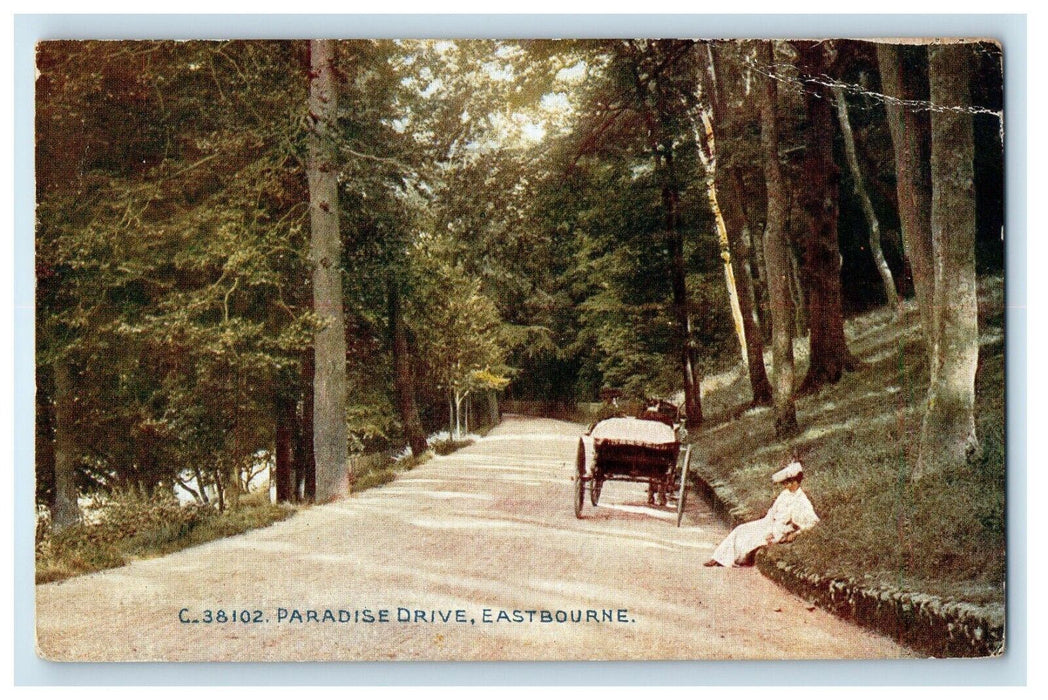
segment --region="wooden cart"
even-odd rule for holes
[[[648,483],[648,504],[664,506],[672,499],[676,499],[677,527],[681,524],[685,505],[691,445],[681,449],[681,429],[679,425],[671,426],[660,417],[641,418],[609,418],[594,425],[586,436],[579,440],[576,465],[574,504],[576,518],[582,518],[585,495],[588,486],[591,504],[597,507],[604,481],[626,481]],[[587,450],[587,441],[593,447]]]

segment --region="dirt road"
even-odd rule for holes
[[[52,660],[225,660],[248,661],[432,659],[480,660],[894,658],[910,654],[889,640],[849,625],[783,591],[752,569],[704,568],[702,563],[727,531],[697,499],[691,498],[682,528],[675,528],[675,512],[646,506],[643,484],[606,483],[598,509],[586,504],[584,521],[573,517],[571,480],[579,427],[559,421],[510,418],[483,440],[450,456],[436,458],[388,485],[334,504],[312,508],[270,527],[118,569],[37,587],[37,631],[40,654]]]

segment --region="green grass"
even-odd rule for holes
[[[398,472],[392,468],[372,468],[363,473],[358,476],[354,475],[351,492],[355,494],[394,481]]]
[[[266,526],[288,517],[296,510],[292,507],[270,504],[263,493],[242,497],[238,507],[221,512],[209,507],[191,505],[181,506],[171,497],[144,498],[119,493],[102,511],[98,522],[80,524],[66,529],[55,535],[45,535],[36,545],[36,583],[46,583],[127,564],[136,559],[156,557],[203,543]]]
[[[740,373],[709,382],[716,387],[704,396],[708,421],[694,436],[700,458],[696,463],[703,476],[731,494],[749,519],[762,516],[778,492],[768,478],[788,451],[799,450],[806,465],[805,488],[823,522],[792,544],[769,549],[769,555],[808,570],[882,586],[982,604],[1003,604],[1005,572],[1005,476],[1003,299],[1000,279],[983,281],[980,299],[980,360],[976,386],[976,421],[983,454],[956,472],[928,477],[915,484],[908,478],[916,460],[928,377],[916,308],[909,302],[900,325],[883,309],[852,320],[847,325],[850,350],[864,363],[858,371],[847,373],[841,381],[796,402],[801,433],[787,442],[776,440],[769,409],[740,411],[749,398],[748,380]],[[806,358],[798,358],[798,382],[806,368]]]
[[[428,451],[420,456],[410,455],[400,460],[386,459],[360,467],[355,468],[351,478],[351,493],[354,494],[389,483],[396,479],[397,474],[413,469],[430,460],[433,454]]]
[[[157,557],[210,541],[243,533],[287,518],[297,510],[297,506],[269,504],[267,491],[240,497],[237,507],[221,512],[209,506],[179,505],[173,496],[142,497],[132,493],[116,493],[101,509],[97,522],[79,524],[52,535],[43,530],[36,545],[36,583],[47,583],[106,569],[123,566],[136,559]],[[400,460],[382,460],[353,472],[351,492],[355,494],[393,481],[399,473],[413,469],[431,459],[432,452],[417,456],[409,456]],[[447,454],[470,444],[473,440],[449,441],[435,447],[440,454]]]
[[[394,481],[399,473],[411,470],[430,460],[434,454],[444,456],[475,443],[474,439],[455,440],[450,438],[432,443],[431,450],[419,456],[411,455],[398,460],[385,459],[372,463],[367,463],[354,469],[351,481],[351,493],[355,494],[373,488],[381,486]],[[494,426],[487,426],[476,434],[486,435]]]
[[[474,444],[475,441],[471,439],[458,440],[452,439],[447,439],[434,442],[432,446],[433,451],[438,455],[445,456],[470,445]]]

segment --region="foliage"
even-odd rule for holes
[[[45,374],[55,361],[74,364],[81,471],[86,487],[112,488],[116,484],[134,484],[147,489],[173,477],[184,463],[197,464],[209,474],[235,471],[271,440],[270,406],[283,376],[292,371],[311,331],[311,316],[297,305],[296,281],[303,271],[302,207],[287,179],[288,166],[294,167],[294,106],[285,100],[293,47],[283,43],[129,43],[79,42],[42,45],[38,129],[51,138],[40,143],[39,160],[48,164],[38,180],[38,365]],[[109,119],[123,111],[128,140],[122,142]],[[72,173],[51,168],[49,157],[75,169]],[[101,105],[92,99],[98,90],[108,95]]]
[[[415,273],[418,293],[412,311],[417,353],[425,369],[425,377],[445,392],[462,394],[474,390],[504,388],[507,382],[505,375],[508,370],[504,365],[504,349],[501,343],[501,319],[495,303],[483,293],[481,282],[441,255],[444,251],[439,240],[422,242],[416,250]]]
[[[802,433],[788,444],[777,441],[763,411],[751,411],[730,421],[731,407],[742,403],[745,386],[742,377],[718,390],[713,405],[723,406],[723,427],[699,435],[695,444],[703,458],[703,477],[731,491],[753,518],[766,511],[777,490],[767,477],[787,452],[799,451],[806,466],[804,486],[823,522],[788,547],[769,550],[772,555],[802,569],[815,567],[824,574],[964,600],[1002,602],[1005,566],[1004,402],[997,390],[1004,382],[1003,346],[999,338],[1001,318],[989,310],[986,317],[997,320],[983,329],[976,412],[986,449],[982,457],[962,470],[912,484],[908,478],[916,456],[927,370],[926,355],[919,345],[918,315],[914,302],[907,302],[903,327],[894,327],[888,309],[855,318],[847,327],[850,342],[864,363],[860,371],[847,375],[839,385],[818,395],[797,400]],[[999,279],[984,284],[982,303],[989,309],[1000,308]]]
[[[467,446],[471,445],[475,442],[469,439],[459,440],[448,438],[448,439],[433,442],[431,446],[437,455],[445,456]]]
[[[400,289],[416,398],[426,430],[450,424],[471,393],[498,392],[578,416],[605,416],[618,409],[592,404],[606,387],[623,390],[625,400],[678,392],[681,343],[698,348],[698,373],[733,372],[705,383],[712,418],[739,418],[705,437],[710,467],[756,509],[771,495],[757,474],[777,458],[767,414],[738,412],[733,330],[694,132],[711,54],[734,121],[717,140],[720,165],[738,171],[750,233],[760,233],[765,203],[751,84],[762,74],[747,44],[677,41],[481,41],[339,41],[340,88],[338,138],[350,455],[403,445],[391,354],[389,289]],[[44,578],[121,563],[139,549],[152,552],[277,517],[285,511],[172,506],[162,495],[186,472],[203,485],[238,489],[236,475],[276,452],[278,405],[290,405],[298,454],[307,441],[308,357],[317,321],[310,308],[305,157],[307,56],[303,42],[43,42],[37,54],[37,404],[39,445],[54,446],[58,429],[74,437],[79,492],[115,496],[104,519],[42,540]],[[911,332],[898,355],[884,344],[897,335],[874,317],[856,318],[851,345],[870,364],[840,387],[801,401],[802,445],[823,469],[809,483],[827,526],[798,541],[788,556],[816,556],[879,576],[928,577],[941,570],[980,584],[998,581],[1004,566],[996,546],[1003,533],[1003,358],[992,342],[983,358],[977,394],[984,456],[967,470],[911,489],[894,480],[923,395],[891,380],[900,372],[916,387],[927,370]],[[878,217],[896,229],[892,151],[871,48],[861,42],[835,42],[837,76],[848,84],[856,141]],[[1001,263],[1001,145],[992,113],[975,119],[980,270],[998,270]],[[804,85],[791,68],[792,48],[779,44],[774,69],[781,83],[782,159],[794,200],[803,193]],[[853,312],[879,304],[858,211],[843,181],[839,229],[844,287]],[[691,331],[685,338],[673,310],[672,262],[664,195],[677,193]],[[409,462],[371,467],[355,475],[354,491],[387,482]],[[55,468],[42,448],[37,468],[41,503],[54,499]],[[991,79],[978,80],[976,103],[997,110],[1003,97]],[[999,54],[987,49],[980,57],[980,77],[997,77]],[[73,425],[56,426],[55,408],[62,399],[75,405]],[[70,368],[70,396],[59,396],[54,374]],[[979,319],[984,328],[1004,323],[992,302]],[[790,230],[797,239],[806,225],[794,202]],[[888,261],[903,271],[899,240]],[[902,428],[885,418],[902,404]],[[135,503],[129,493],[154,493],[149,502]],[[710,391],[720,378],[731,388]]]
[[[104,569],[122,566],[137,558],[158,556],[201,543],[264,526],[288,517],[294,511],[264,502],[246,500],[239,508],[220,512],[212,507],[194,504],[182,505],[169,494],[158,494],[146,497],[135,491],[117,491],[103,500],[91,521],[67,528],[54,535],[45,529],[38,533],[36,545],[36,583],[44,583]]]
[[[398,458],[386,457],[379,459],[366,460],[363,466],[354,468],[352,476],[351,492],[355,494],[394,481],[399,473],[411,470],[425,463],[433,456],[428,451],[420,455],[407,454]]]
[[[389,483],[395,480],[397,472],[391,468],[381,468],[377,469],[371,469],[359,475],[355,473],[353,474],[351,488],[352,493],[357,493]]]

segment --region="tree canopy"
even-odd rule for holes
[[[700,391],[703,374],[740,364],[775,371],[762,349],[778,329],[811,337],[833,368],[810,381],[813,391],[848,367],[842,316],[885,302],[884,274],[893,275],[901,294],[930,294],[937,280],[914,256],[914,218],[933,214],[905,210],[906,187],[931,190],[932,115],[964,106],[937,104],[936,95],[969,95],[971,148],[974,181],[950,195],[970,199],[972,219],[941,224],[969,228],[972,259],[981,272],[1002,267],[1000,51],[990,44],[963,44],[970,70],[953,58],[930,63],[924,46],[886,49],[861,41],[775,43],[674,40],[531,41],[335,41],[336,114],[324,134],[337,216],[339,297],[344,316],[346,454],[411,446],[445,426],[457,426],[464,403],[485,392],[532,401],[592,402],[609,389],[637,398],[666,397],[684,405],[694,426],[703,420]],[[280,454],[293,455],[293,492],[310,498],[316,340],[328,324],[313,298],[315,261],[310,260],[310,146],[317,114],[310,108],[310,46],[304,41],[154,42],[42,42],[37,55],[37,377],[38,499],[60,509],[79,493],[127,486],[147,491],[195,481],[195,492],[234,501],[253,469]],[[883,261],[870,252],[869,221],[879,221]],[[774,227],[774,266],[765,260],[765,226]],[[838,115],[817,101],[845,101]],[[792,379],[775,391],[793,393]],[[963,250],[949,258],[969,264]]]

